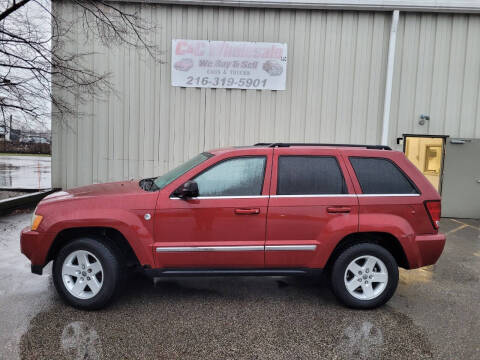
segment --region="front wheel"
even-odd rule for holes
[[[397,264],[393,256],[384,248],[376,244],[368,243],[361,243],[350,247],[344,250],[338,257],[333,266],[331,277],[332,290],[338,299],[347,306],[360,309],[370,309],[375,308],[384,304],[392,297],[397,287],[399,274]]]
[[[53,278],[54,284],[58,292],[65,301],[76,308],[92,310],[104,307],[112,298],[115,293],[118,286],[120,274],[120,264],[114,252],[99,239],[87,238],[80,238],[71,242],[61,249],[54,261],[53,268]]]

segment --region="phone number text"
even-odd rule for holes
[[[267,79],[251,78],[244,78],[222,77],[198,77],[188,76],[186,80],[185,84],[190,86],[219,87],[251,88],[265,88],[267,84]]]

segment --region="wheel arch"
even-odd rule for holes
[[[56,235],[49,249],[45,264],[54,259],[62,247],[78,238],[83,237],[102,238],[120,255],[125,262],[125,265],[129,267],[139,266],[140,263],[135,252],[124,235],[117,229],[110,227],[75,227],[63,229]]]
[[[353,245],[361,243],[373,243],[381,246],[391,253],[395,259],[399,267],[409,269],[410,267],[407,256],[403,247],[399,240],[392,234],[385,232],[360,232],[356,233],[353,233],[346,236],[337,244],[330,256],[325,267],[327,270],[331,269],[334,262],[343,250]]]

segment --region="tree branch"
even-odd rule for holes
[[[5,18],[31,1],[32,0],[21,0],[21,1],[17,3],[14,1],[12,6],[6,9],[1,13],[0,14],[0,21],[4,20]]]

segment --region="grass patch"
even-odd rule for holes
[[[51,157],[51,155],[49,154],[36,154],[18,153],[4,153],[0,152],[0,156],[38,156],[47,157]]]

